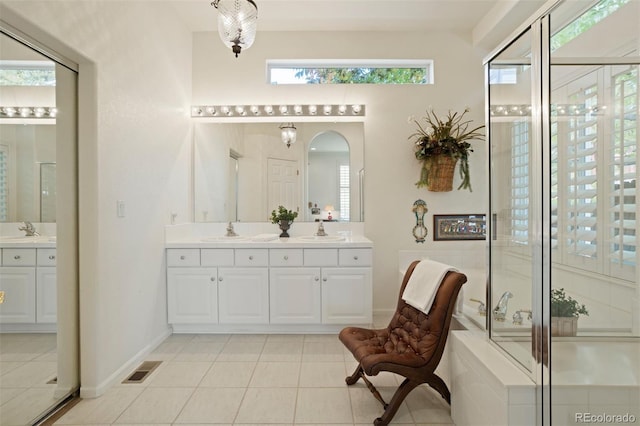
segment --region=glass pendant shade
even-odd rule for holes
[[[257,7],[253,0],[216,0],[211,4],[218,9],[218,28],[219,34],[224,44],[232,49],[236,57],[240,54],[241,50],[249,48],[254,42],[257,29]]]
[[[296,142],[297,134],[297,130],[293,123],[285,123],[280,125],[282,141],[286,144],[289,149],[290,145]]]

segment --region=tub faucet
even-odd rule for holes
[[[527,318],[528,320],[532,320],[532,311],[530,310],[520,309],[513,314],[512,318],[513,324],[518,325],[522,325],[523,321],[522,313],[526,313],[527,314]]]
[[[227,232],[225,236],[228,237],[233,237],[238,236],[236,232],[234,230],[233,223],[231,222],[229,222],[227,227],[226,230]]]
[[[478,310],[478,314],[482,316],[486,316],[486,307],[485,303],[480,300],[472,298],[468,299],[473,302],[479,303]]]
[[[23,222],[24,226],[18,228],[19,230],[24,231],[25,231],[25,236],[39,236],[40,234],[36,231],[35,227],[32,223],[27,221],[28,222]]]
[[[496,306],[493,310],[493,318],[498,321],[504,321],[506,317],[507,312],[508,300],[513,297],[513,293],[507,291],[502,294]]]

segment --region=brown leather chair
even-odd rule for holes
[[[383,329],[367,329],[355,327],[343,328],[338,337],[359,363],[354,373],[346,379],[347,385],[354,385],[361,377],[374,396],[381,402],[385,410],[382,416],[373,421],[375,426],[385,426],[390,422],[405,398],[414,388],[421,384],[426,383],[440,393],[445,400],[450,404],[450,393],[444,381],[434,373],[443,353],[457,296],[462,286],[468,280],[464,274],[450,271],[446,274],[437,291],[434,302],[428,315],[407,304],[401,297],[412,273],[419,261],[413,261],[405,274],[400,291],[396,311],[389,325]],[[387,371],[406,377],[387,405],[375,387],[366,377],[376,375],[383,371]]]

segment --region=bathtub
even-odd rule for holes
[[[551,416],[553,425],[576,425],[585,423],[585,415],[625,416],[627,421],[613,422],[608,424],[625,424],[640,421],[640,341],[635,341],[589,340],[565,340],[552,343],[551,374]],[[489,341],[484,330],[466,330],[452,331],[449,344],[452,403],[451,407],[452,419],[457,426],[498,425],[523,426],[536,425],[536,385],[529,375],[506,353],[494,343]],[[529,353],[530,341],[517,341],[500,342],[500,346],[510,352]]]

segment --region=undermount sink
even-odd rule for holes
[[[323,236],[312,235],[308,236],[304,236],[298,237],[298,239],[309,242],[331,242],[344,241],[345,237],[344,236],[336,235],[329,235]]]
[[[231,242],[247,240],[247,238],[248,237],[236,235],[238,236],[216,236],[204,238],[201,240],[204,242]]]

